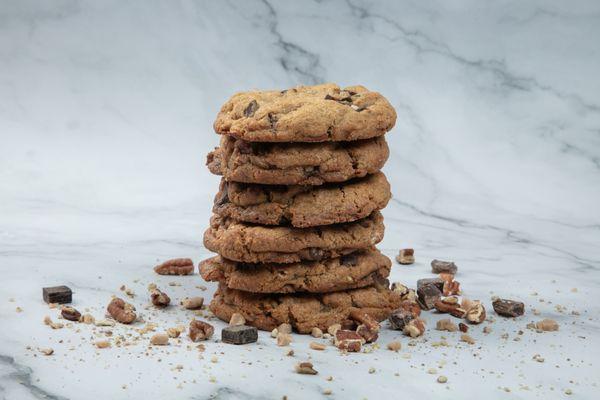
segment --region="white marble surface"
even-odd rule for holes
[[[600,205],[600,7],[597,2],[483,2],[243,1],[1,1],[0,5],[0,399],[217,398],[224,399],[307,398],[371,399],[382,398],[567,398],[597,398],[599,391],[600,323]],[[457,334],[446,334],[451,347],[432,347],[442,334],[432,328],[439,316],[427,314],[430,331],[412,347],[399,333],[385,329],[379,343],[400,339],[404,348],[398,354],[382,349],[369,354],[342,356],[331,347],[322,353],[308,350],[309,338],[294,336],[292,359],[263,332],[257,346],[233,347],[210,341],[203,355],[186,343],[148,350],[146,338],[128,348],[94,349],[92,328],[52,330],[42,324],[44,314],[56,315],[41,300],[41,286],[64,283],[75,289],[75,306],[100,316],[107,301],[125,283],[138,293],[134,300],[147,319],[166,327],[192,316],[176,308],[160,314],[145,310],[145,285],[155,280],[175,297],[199,292],[200,277],[169,279],[154,276],[150,268],[156,261],[183,255],[199,261],[208,254],[200,242],[218,180],[203,167],[205,154],[218,142],[210,127],[220,104],[234,91],[255,88],[278,88],[324,81],[364,85],[384,93],[398,110],[397,126],[388,136],[393,155],[385,168],[395,196],[385,212],[387,231],[382,247],[390,257],[405,245],[416,248],[418,263],[409,267],[394,266],[392,278],[413,285],[417,278],[429,276],[428,262],[433,258],[456,260],[465,294],[489,304],[491,295],[522,299],[527,305],[527,315],[514,321],[496,320],[489,335],[473,328],[474,346],[459,343]],[[525,329],[526,323],[544,317],[559,320],[560,332],[540,334]],[[312,357],[318,376],[295,375],[293,364]],[[439,385],[426,370],[434,367],[449,380]],[[45,358],[36,348],[52,347],[56,354]],[[538,353],[546,362],[531,360]],[[118,326],[113,335],[128,331]],[[520,342],[512,339],[523,329]],[[183,286],[168,287],[171,280]]]

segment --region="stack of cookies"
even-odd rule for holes
[[[390,153],[383,135],[395,125],[396,113],[384,97],[361,86],[342,89],[332,83],[277,91],[261,91],[238,93],[223,105],[214,124],[215,131],[222,135],[220,146],[207,156],[210,171],[223,177],[214,204],[210,226],[204,236],[204,246],[220,255],[201,262],[200,271],[205,280],[220,282],[210,306],[212,313],[227,322],[235,312],[241,314],[248,324],[264,330],[271,330],[283,323],[289,323],[297,332],[306,333],[316,327],[324,330],[333,324],[351,325],[351,315],[364,312],[381,321],[400,305],[398,294],[389,290],[390,260],[379,252],[374,246],[383,239],[384,227],[380,210],[386,206],[391,196],[389,184],[381,170]]]

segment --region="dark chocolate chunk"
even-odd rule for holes
[[[426,278],[422,279],[417,280],[417,289],[423,286],[427,285],[432,284],[437,287],[440,291],[443,291],[444,282],[445,281],[440,278]]]
[[[432,272],[437,274],[442,273],[449,273],[454,275],[457,271],[457,267],[454,262],[448,261],[443,261],[435,259],[431,262]]]
[[[389,321],[392,329],[397,330],[403,330],[406,325],[414,318],[413,314],[409,311],[404,309],[398,309],[393,312],[389,317]]]
[[[351,253],[352,254],[343,255],[340,259],[342,265],[345,266],[356,266],[358,263],[358,258],[355,254]]]
[[[495,299],[492,304],[494,309],[496,313],[502,316],[509,317],[515,317],[520,316],[524,314],[524,304],[525,303],[506,299]]]
[[[432,283],[423,285],[417,289],[417,293],[420,306],[424,309],[427,310],[434,308],[435,303],[442,295],[442,293],[436,285]]]
[[[223,329],[221,336],[222,342],[232,344],[244,344],[256,342],[258,337],[257,328],[249,326],[243,325],[239,325],[235,326],[230,326]]]
[[[70,288],[66,286],[57,286],[55,287],[47,287],[43,288],[43,300],[47,303],[54,303],[63,304],[72,302],[72,292]]]
[[[244,116],[247,117],[252,117],[255,113],[259,106],[256,100],[252,100],[249,104],[244,111]]]

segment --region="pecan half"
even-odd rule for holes
[[[335,344],[340,350],[344,350],[350,352],[359,352],[364,341],[363,337],[358,334],[357,332],[348,330],[343,330],[339,329],[335,334]]]
[[[161,275],[187,275],[192,274],[194,269],[194,265],[192,260],[188,258],[179,258],[168,260],[154,268],[155,272]]]
[[[462,308],[460,304],[456,303],[449,303],[439,298],[434,304],[436,310],[441,313],[448,313],[455,317],[460,318],[464,318],[468,312],[463,308]]]
[[[302,374],[315,375],[319,373],[313,368],[313,364],[309,362],[302,362],[298,364],[297,364],[295,368],[296,372],[300,374]]]
[[[214,327],[206,322],[194,319],[190,322],[189,331],[189,336],[192,341],[195,342],[206,340],[212,336],[214,332]]]
[[[115,297],[111,301],[107,307],[107,310],[111,317],[117,321],[124,324],[129,324],[135,321],[137,317],[134,306],[124,301],[123,299]]]
[[[418,318],[415,318],[407,323],[403,330],[404,334],[409,336],[413,338],[424,335],[425,330],[425,326],[424,321]]]
[[[66,306],[62,308],[61,313],[62,317],[70,321],[79,321],[81,318],[81,313],[77,310],[74,308],[70,306]]]
[[[478,301],[476,301],[471,308],[468,309],[465,317],[467,321],[473,324],[479,324],[485,321],[486,316],[486,312],[484,306]]]
[[[460,283],[454,280],[454,275],[450,273],[440,273],[440,277],[444,283],[443,282],[442,292],[444,296],[449,296],[456,295],[460,294]]]
[[[158,289],[153,289],[150,295],[152,304],[158,307],[165,307],[169,305],[170,303],[170,298],[167,294],[163,292]]]

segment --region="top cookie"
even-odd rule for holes
[[[396,119],[395,110],[383,96],[376,92],[371,92],[362,86],[353,86],[342,89],[333,83],[313,86],[300,86],[292,89],[280,91],[260,91],[236,93],[222,107],[214,124],[215,132],[222,134],[228,134],[247,141],[266,142],[306,142],[349,141],[377,137],[383,135],[394,126]]]

